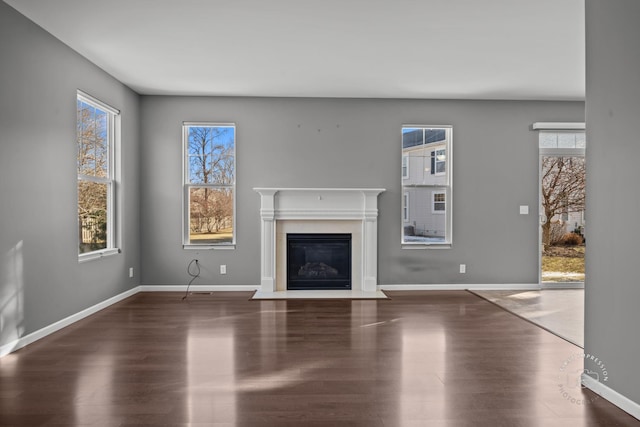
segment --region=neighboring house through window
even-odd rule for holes
[[[235,125],[231,123],[196,123],[184,122],[183,129],[184,174],[183,180],[184,192],[184,206],[183,243],[185,248],[213,247],[218,248],[234,248],[236,231],[235,222]]]
[[[448,126],[435,126],[405,125],[402,129],[402,168],[403,220],[402,243],[413,246],[422,245],[451,245],[451,197],[452,191],[451,166],[452,127]]]
[[[115,238],[115,185],[116,145],[118,141],[119,123],[119,111],[80,91],[77,95],[77,168],[78,224],[78,244],[80,260],[87,260],[117,252]]]

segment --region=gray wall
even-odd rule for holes
[[[379,280],[381,284],[452,284],[536,283],[538,279],[538,252],[537,186],[538,172],[537,132],[529,130],[535,121],[584,121],[584,102],[534,102],[331,99],[231,98],[143,96],[142,101],[142,242],[143,284],[184,284],[189,280],[185,269],[192,258],[198,258],[203,266],[202,277],[193,284],[238,285],[259,285],[259,198],[252,187],[382,187],[388,189],[379,198]],[[181,245],[182,192],[181,187],[181,125],[183,121],[228,121],[237,123],[237,250],[185,251]],[[409,124],[453,125],[453,181],[454,185],[453,248],[445,250],[401,250],[400,125]],[[530,216],[519,215],[519,205],[530,205]],[[458,274],[459,263],[467,263],[467,274]],[[220,264],[227,264],[228,275],[218,274]]]
[[[139,278],[128,279],[128,267],[134,267],[139,273],[139,96],[86,60],[4,3],[0,2],[0,314],[0,346],[129,289],[139,283]],[[108,258],[79,264],[77,244],[76,149],[76,89],[81,89],[122,111],[122,160],[119,213],[122,253]]]
[[[586,110],[588,147],[587,218],[589,230],[589,242],[586,261],[585,352],[595,355],[606,363],[610,375],[606,385],[634,401],[640,403],[640,371],[636,369],[640,354],[640,342],[637,331],[640,324],[640,293],[638,259],[640,198],[638,194],[640,147],[638,122],[640,117],[640,55],[638,44],[640,38],[640,2],[633,0],[586,0],[587,89]]]

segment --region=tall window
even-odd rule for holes
[[[184,198],[185,214],[183,239],[185,247],[196,246],[234,247],[235,241],[235,124],[199,123],[185,123],[183,127],[184,162],[185,166],[184,181]]]
[[[452,181],[451,162],[452,130],[451,126],[421,126],[407,125],[402,127],[402,190],[403,198],[402,217],[403,221],[402,234],[402,243],[415,246],[424,245],[450,245],[452,233],[451,213]]]
[[[114,214],[114,175],[116,134],[119,111],[79,91],[77,98],[77,185],[78,207],[78,230],[80,259],[86,259],[111,253],[116,253],[114,234],[115,221]]]

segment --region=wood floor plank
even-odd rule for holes
[[[581,349],[465,291],[388,292],[390,300],[249,300],[250,292],[194,294],[183,302],[181,293],[139,293],[0,360],[0,426],[220,426],[284,427],[292,426],[371,427],[420,426],[640,426],[640,422],[591,392],[579,387],[569,389],[573,402],[559,391],[562,363]]]

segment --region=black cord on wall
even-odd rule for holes
[[[187,286],[187,288],[185,294],[182,299],[183,301],[188,297],[189,289],[191,285],[200,275],[200,268],[199,263],[197,259],[193,259],[188,265],[187,270],[188,275],[192,277]],[[196,268],[196,272],[195,274],[191,272],[191,268],[194,263],[195,263]]]

